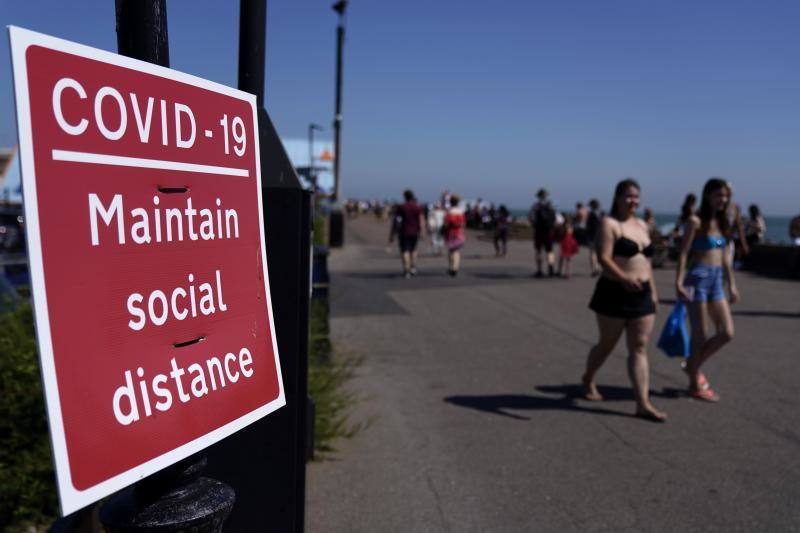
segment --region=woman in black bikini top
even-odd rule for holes
[[[654,254],[655,249],[652,242],[643,248],[636,242],[626,237],[622,236],[615,241],[613,249],[613,256],[631,258],[640,253],[644,255],[647,258],[651,258]]]
[[[587,360],[585,373],[582,379],[586,400],[597,401],[604,399],[596,387],[595,376],[617,343],[623,332],[627,332],[629,356],[628,365],[637,405],[635,415],[657,423],[666,421],[666,414],[653,406],[649,399],[649,365],[646,346],[654,325],[657,299],[655,288],[651,282],[652,269],[648,259],[653,256],[654,246],[651,241],[644,245],[633,239],[641,235],[641,240],[646,241],[648,234],[645,224],[635,215],[639,202],[640,187],[634,180],[628,179],[618,183],[615,193],[612,212],[602,222],[598,237],[597,250],[603,273],[597,283],[589,307],[596,312],[599,331],[599,342],[590,350]]]

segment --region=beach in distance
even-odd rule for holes
[[[792,217],[788,216],[765,216],[766,230],[764,240],[766,243],[779,244],[789,244],[788,230],[790,221]],[[674,214],[656,213],[655,215],[658,227],[665,233],[671,230],[674,226],[675,222],[678,218],[678,213]],[[511,215],[516,219],[520,217],[526,218],[528,213],[528,208],[514,208],[510,210]],[[569,212],[575,211],[571,208],[565,211]]]

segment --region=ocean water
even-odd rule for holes
[[[784,216],[765,216],[766,229],[765,240],[775,244],[790,244],[788,229],[790,221],[792,217]],[[668,214],[660,213],[655,215],[658,226],[662,229],[664,233],[671,231],[678,217],[678,214]],[[511,209],[510,212],[514,218],[523,217],[527,217],[528,209]]]

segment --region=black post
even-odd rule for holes
[[[206,464],[206,459],[202,453],[189,457],[154,474],[112,497],[101,509],[101,521],[108,532],[148,532],[173,531],[217,532],[222,530],[222,525],[233,507],[235,496],[231,487],[215,480],[201,476]],[[166,4],[166,0],[116,0],[116,21],[118,37],[118,50],[120,54],[168,67],[169,63]]]
[[[334,129],[334,190],[331,199],[334,203],[338,200],[340,192],[340,176],[341,134],[342,112],[341,108],[342,100],[342,72],[344,36],[345,32],[344,23],[344,18],[347,5],[347,0],[340,0],[331,7],[339,14],[339,22],[337,27],[336,78],[335,115],[333,123]]]
[[[307,395],[311,228],[311,194],[303,188],[275,130],[263,107],[266,21],[267,0],[240,0],[239,89],[257,95],[263,206],[270,290],[286,402],[286,406],[206,450],[210,459],[209,471],[235,488],[238,503],[225,524],[229,531],[255,531],[300,532],[304,530],[305,468],[307,433]]]
[[[115,0],[117,40],[119,54],[163,66],[169,68],[169,55],[166,8],[166,0]]]

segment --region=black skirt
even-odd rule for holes
[[[625,289],[622,283],[602,276],[598,280],[591,300],[588,307],[599,314],[612,317],[630,319],[645,316],[656,312],[652,294],[652,288],[649,281],[642,283],[642,290],[638,292],[631,292]]]

